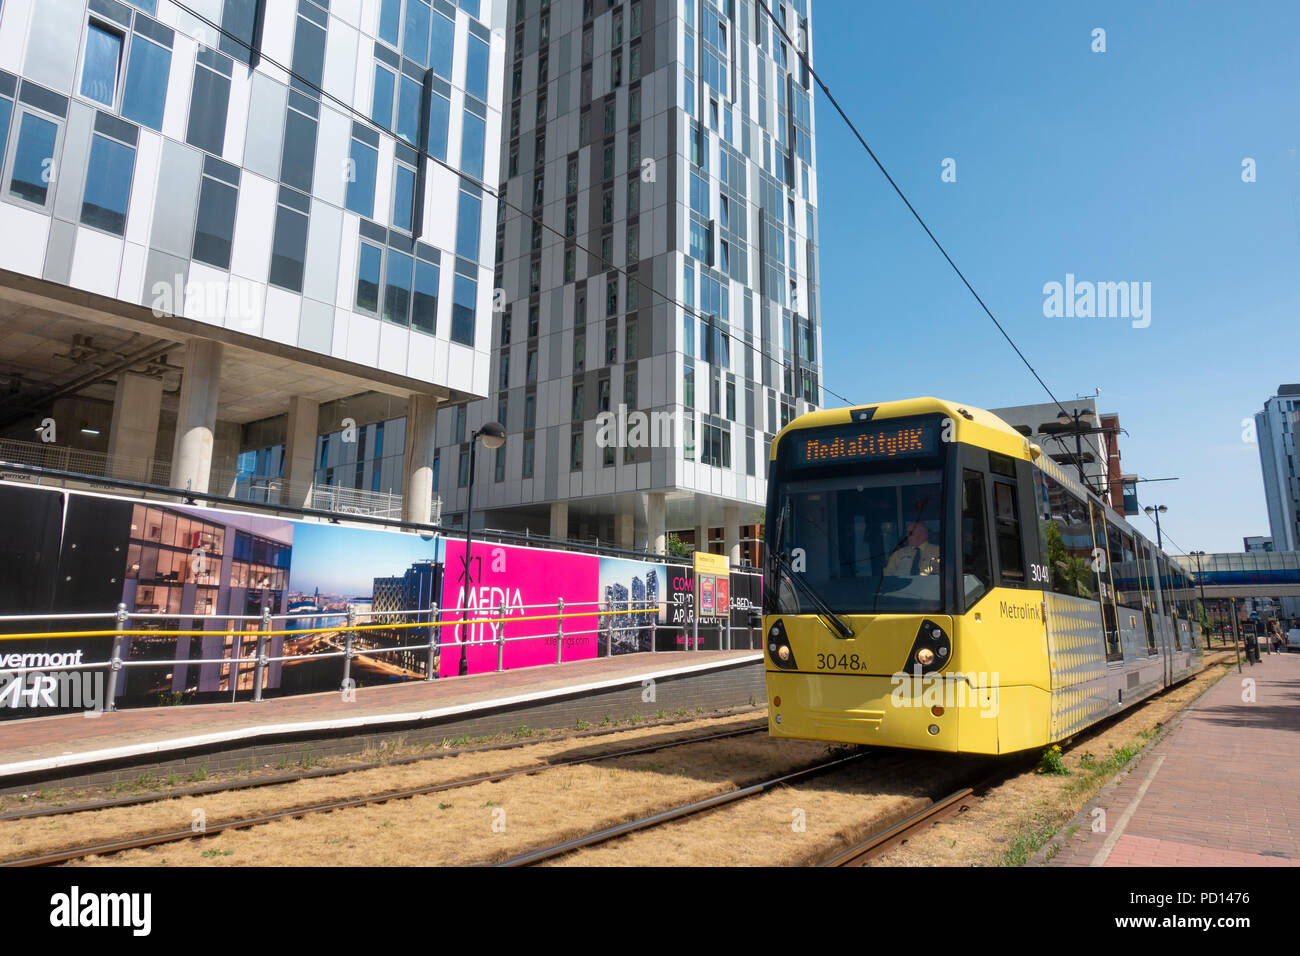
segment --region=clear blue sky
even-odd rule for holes
[[[892,175],[1060,400],[1101,389],[1099,409],[1120,414],[1124,468],[1146,477],[1180,476],[1181,481],[1139,485],[1141,501],[1169,505],[1163,526],[1185,550],[1242,550],[1242,535],[1269,534],[1257,445],[1243,442],[1242,425],[1282,383],[1300,379],[1300,2],[892,3],[823,0],[813,5],[814,66]],[[825,384],[860,403],[932,393],[988,408],[1050,400],[949,268],[822,94],[815,106],[820,204],[820,265]],[[1069,273],[1081,280],[1151,282],[1151,326],[1136,329],[1125,319],[1043,317],[1043,285]],[[1106,53],[1092,53],[1092,30],[1106,29]],[[940,181],[943,159],[956,160],[956,183]],[[1257,182],[1242,182],[1242,160],[1255,159]],[[1154,525],[1140,515],[1133,520],[1154,537]]]

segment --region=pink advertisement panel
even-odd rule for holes
[[[589,612],[589,616],[566,618],[562,661],[572,661],[597,657],[596,634],[576,635],[576,631],[597,631],[596,598],[600,558],[596,556],[478,542],[473,543],[473,588],[466,594],[464,541],[446,540],[442,621],[480,620],[487,616],[477,610],[504,606],[504,668],[516,668],[557,662],[555,600],[563,597],[567,613]],[[458,675],[462,653],[466,654],[470,674],[497,670],[497,627],[496,623],[443,626],[439,676]],[[526,620],[539,615],[549,615],[545,620]]]

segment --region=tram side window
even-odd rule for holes
[[[966,469],[963,476],[962,519],[962,569],[965,606],[969,608],[992,587],[989,564],[988,538],[986,529],[984,483],[982,472]]]
[[[1136,570],[1136,562],[1132,539],[1107,519],[1107,532],[1110,555],[1113,563],[1112,576],[1116,592],[1116,603],[1127,608],[1137,608],[1141,606],[1140,593]]]
[[[1015,585],[1023,584],[1025,580],[1024,559],[1016,490],[1015,485],[995,479],[993,483],[995,522],[1000,573],[1003,582]]]
[[[1154,627],[1154,618],[1157,608],[1154,590],[1155,582],[1153,578],[1152,555],[1150,544],[1143,540],[1140,544],[1141,553],[1140,570],[1145,587],[1146,595],[1144,602],[1144,616],[1147,621],[1146,626],[1148,655],[1157,655],[1158,650]]]
[[[1113,563],[1117,555],[1112,555],[1107,536],[1107,523],[1104,511],[1097,505],[1091,504],[1092,524],[1099,554],[1095,565],[1106,643],[1106,658],[1108,662],[1120,661],[1123,657],[1115,600],[1114,570]]]
[[[1052,589],[1057,593],[1073,597],[1091,599],[1095,597],[1093,573],[1091,567],[1093,543],[1087,508],[1085,503],[1048,475],[1043,476],[1047,497],[1047,515],[1043,531],[1046,541],[1044,553],[1047,561]]]

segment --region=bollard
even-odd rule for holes
[[[563,620],[564,602],[561,597],[557,602],[557,621],[556,642],[557,648],[556,663],[562,663],[563,629]]]
[[[427,662],[426,682],[434,680],[437,676],[438,661],[437,649],[441,642],[441,627],[436,626],[430,632]],[[439,624],[441,620],[441,608],[437,608],[434,618],[435,625]]]
[[[351,667],[353,656],[353,644],[354,632],[350,629],[345,632],[345,645],[344,668],[342,687],[347,690],[351,677]],[[349,605],[347,612],[347,628],[355,627],[356,615],[355,606]]]
[[[504,605],[497,608],[496,638],[497,648],[497,672],[503,671],[503,660],[505,643],[504,638]]]
[[[107,693],[107,710],[114,712],[119,670],[121,670],[122,633],[126,628],[129,617],[125,603],[119,603],[116,612],[116,628],[117,634],[114,639],[109,664],[109,671]]]
[[[254,680],[254,701],[259,702],[263,700],[263,684],[267,661],[266,646],[267,633],[270,629],[271,623],[270,606],[263,606],[261,627],[257,640],[256,658]]]

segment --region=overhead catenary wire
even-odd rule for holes
[[[1059,408],[1064,411],[1064,407],[961,270],[893,178],[831,92],[828,86],[813,68],[806,54],[786,31],[784,25],[764,0],[754,0],[768,16],[782,36],[795,52],[805,68],[885,178],[952,269],[1015,352],[1022,362]]]
[[[502,205],[559,238],[572,243],[575,248],[603,265],[603,272],[615,272],[644,290],[698,320],[706,322],[717,317],[702,313],[654,287],[626,268],[606,261],[603,257],[544,221],[544,217],[534,215],[505,198],[504,192],[465,172],[449,162],[431,154],[421,146],[406,143],[423,160],[428,160],[481,190]],[[259,49],[255,50],[249,41],[233,33],[180,0],[168,0],[175,6],[206,26],[231,40],[323,98],[330,101],[362,124],[381,134],[393,135],[393,131],[383,126],[341,99]],[[760,357],[784,367],[786,363],[755,345],[733,336],[734,340]],[[823,376],[819,375],[819,387],[848,406],[859,404],[827,385]]]

